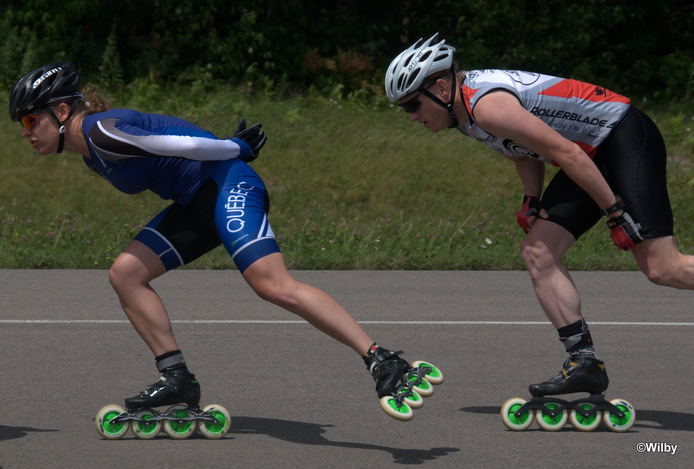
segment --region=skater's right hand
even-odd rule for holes
[[[240,139],[246,143],[251,148],[251,155],[241,156],[241,159],[248,163],[254,160],[258,157],[260,151],[266,142],[267,138],[261,128],[262,124],[258,123],[255,124],[250,127],[246,128],[246,121],[243,117],[239,122],[237,130],[234,133],[232,138]]]

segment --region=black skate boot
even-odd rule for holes
[[[186,404],[191,407],[198,406],[200,399],[200,386],[194,375],[188,372],[164,372],[158,381],[151,385],[137,396],[125,399],[125,407],[130,410],[144,408],[151,408],[176,404]]]
[[[581,392],[587,392],[591,394],[602,394],[607,388],[609,383],[604,362],[592,357],[575,357],[566,360],[560,373],[553,377],[542,383],[530,385],[529,390],[533,397],[540,397],[548,395],[554,395],[567,394]]]
[[[398,356],[403,351],[394,352],[378,346],[369,352],[368,356],[363,357],[364,362],[376,382],[376,388],[379,398],[390,395],[400,383],[403,376],[410,368],[409,363]]]

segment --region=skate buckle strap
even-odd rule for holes
[[[173,392],[179,392],[180,388],[173,380],[169,379],[166,375],[162,375],[158,381],[148,386],[146,390],[141,392],[140,396],[144,397],[151,396],[155,395],[161,390],[165,388],[170,390]]]
[[[157,362],[157,368],[160,373],[167,368],[171,366],[179,364],[184,362],[184,359],[182,353],[178,353],[174,355],[163,359]]]
[[[391,359],[405,352],[399,351],[395,352],[390,350],[384,349],[380,349],[382,350],[376,353],[371,356],[372,361],[369,367],[369,370],[373,376],[375,370],[378,370],[383,363],[387,360]]]

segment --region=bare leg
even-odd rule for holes
[[[579,321],[582,317],[580,299],[576,288],[568,272],[561,259],[567,250],[575,243],[575,239],[567,230],[556,224],[542,219],[538,219],[521,245],[521,254],[527,270],[530,276],[536,294],[542,308],[556,329],[561,328]]]
[[[156,254],[140,241],[132,241],[117,258],[109,272],[109,279],[129,320],[135,329],[156,356],[179,349],[172,330],[168,314],[163,303],[158,295],[151,287],[149,282],[165,273],[165,268]]]
[[[673,236],[645,240],[631,251],[640,269],[653,283],[680,289],[694,289],[694,256],[681,254],[678,250]]]
[[[355,350],[359,355],[364,355],[373,343],[373,341],[350,314],[325,292],[309,285],[299,282],[291,276],[286,267],[282,254],[274,253],[259,259],[244,271],[243,276],[258,296],[291,312],[296,314],[324,333]]]

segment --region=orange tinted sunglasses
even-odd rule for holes
[[[39,119],[39,118],[38,114],[28,114],[20,119],[21,125],[28,130],[32,130],[34,126],[38,123]]]

